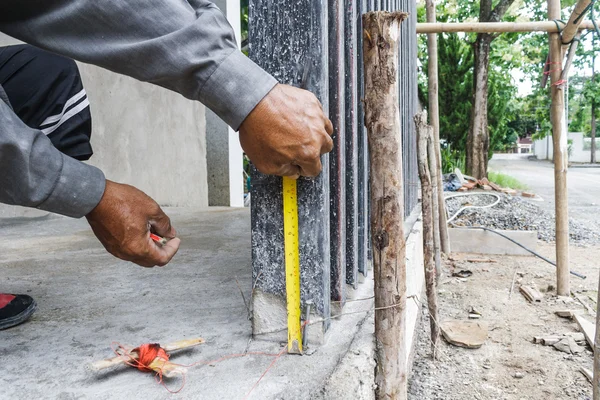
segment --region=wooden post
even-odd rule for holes
[[[439,169],[436,160],[436,153],[434,141],[432,133],[427,143],[427,157],[432,186],[432,204],[433,230],[434,256],[436,273],[437,279],[436,284],[439,283],[439,279],[441,275],[441,258],[440,227],[440,211],[437,181],[441,171]],[[446,215],[444,215],[445,220]]]
[[[578,0],[568,21],[562,32],[562,37],[561,42],[564,46],[568,46],[579,31],[579,27],[583,19],[585,13],[593,0]]]
[[[439,337],[436,284],[436,273],[434,261],[434,239],[433,204],[438,200],[433,197],[433,192],[432,188],[433,184],[430,174],[428,159],[428,144],[431,140],[433,135],[433,128],[426,123],[427,119],[426,112],[422,112],[414,117],[417,134],[417,147],[418,167],[421,184],[422,202],[423,226],[424,268],[428,304],[432,346],[432,356],[435,361],[436,357],[436,348]]]
[[[569,283],[569,231],[567,182],[568,156],[567,133],[564,100],[564,91],[560,84],[560,80],[562,68],[562,46],[560,33],[549,33],[549,66],[551,82],[551,92],[552,104],[550,108],[553,138],[554,171],[555,181],[555,207],[556,229],[556,253],[557,275],[557,294],[563,296],[569,296],[570,292]],[[560,0],[548,0],[548,20],[560,19]]]
[[[461,32],[490,33],[523,32],[544,32],[559,33],[558,26],[562,29],[567,25],[563,22],[557,21],[558,25],[552,21],[536,21],[532,22],[524,22],[520,23],[510,22],[477,22],[455,23],[417,23],[417,34]],[[583,21],[578,28],[580,30],[587,30],[594,29],[592,21]]]
[[[592,382],[593,386],[593,400],[600,400],[600,307],[597,307],[596,324],[594,343],[592,347],[594,351],[593,364],[593,378]],[[600,283],[599,281],[598,300],[598,304],[600,304]]]
[[[428,47],[428,91],[429,113],[430,123],[433,128],[433,142],[435,153],[435,163],[437,164],[436,173],[437,178],[434,183],[437,187],[438,216],[439,220],[438,225],[439,239],[442,253],[449,254],[451,249],[448,235],[447,218],[445,210],[445,203],[443,191],[440,139],[439,124],[439,105],[438,64],[438,57],[437,36],[434,32],[428,35],[427,45]],[[426,0],[426,5],[427,21],[433,24],[436,20],[435,0]]]
[[[367,128],[371,167],[370,179],[371,189],[373,259],[375,287],[375,320],[376,358],[377,366],[375,372],[376,398],[380,400],[407,399],[407,394],[406,308],[406,246],[403,229],[404,193],[402,178],[402,149],[399,104],[399,76],[398,71],[399,49],[398,41],[400,24],[408,14],[399,12],[370,12],[363,15],[363,40],[365,99],[365,124]]]

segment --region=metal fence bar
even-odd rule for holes
[[[362,22],[362,14],[367,11],[369,0],[359,0],[356,2],[357,14],[356,22],[357,30],[357,75],[358,79],[357,90],[357,129],[358,157],[357,162],[358,180],[358,270],[365,276],[367,276],[368,270],[368,228],[370,224],[368,211],[369,207],[368,179],[368,149],[366,132],[364,122],[364,111],[362,99],[364,98],[363,63],[363,56],[362,37],[363,33]]]
[[[345,10],[345,53],[344,57],[345,69],[345,85],[346,91],[345,96],[346,114],[345,118],[346,124],[346,197],[347,201],[346,214],[346,260],[347,264],[346,282],[356,287],[358,280],[358,195],[359,191],[358,182],[358,142],[357,119],[357,59],[356,55],[357,41],[356,21],[357,15],[356,0],[344,0]]]
[[[345,31],[345,7],[344,0],[329,0],[329,116],[334,127],[334,148],[330,155],[330,195],[331,219],[330,223],[331,235],[330,251],[331,257],[331,299],[343,305],[346,298],[347,267],[346,244],[346,222],[348,218],[346,211],[347,206],[346,183],[347,176],[346,171],[346,144],[347,140],[346,127],[345,78],[344,47],[347,35]],[[349,132],[350,137],[353,132]]]

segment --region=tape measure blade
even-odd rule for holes
[[[283,200],[284,232],[284,252],[286,279],[286,294],[288,325],[288,353],[302,353],[301,311],[300,282],[299,243],[298,216],[297,185],[296,180],[285,177],[283,179]]]

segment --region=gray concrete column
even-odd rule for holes
[[[325,110],[329,110],[328,95],[328,45],[327,2],[323,0],[250,0],[249,45],[250,57],[282,83],[299,86],[305,75],[307,79],[305,87],[318,97]],[[252,177],[252,257],[254,282],[253,301],[253,332],[256,338],[272,336],[278,339],[286,338],[286,311],[283,243],[282,180],[278,177],[264,175],[253,170]],[[329,159],[327,155],[322,157],[323,171],[316,179],[298,179],[298,207],[301,277],[301,298],[303,306],[307,300],[313,300],[316,316],[326,319],[323,324],[310,326],[311,341],[315,343],[323,334],[329,322],[330,312],[330,230]]]
[[[210,206],[220,206],[243,207],[244,201],[243,153],[239,143],[237,132],[230,128],[211,110],[207,109],[206,114],[207,175],[208,183],[208,200]],[[213,0],[216,5],[223,11],[234,30],[239,47],[241,41],[241,25],[240,4],[239,0]]]

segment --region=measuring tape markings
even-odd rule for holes
[[[283,177],[284,252],[286,280],[287,317],[288,325],[288,353],[302,354],[301,308],[300,285],[299,237],[298,218],[297,181],[287,177]]]

